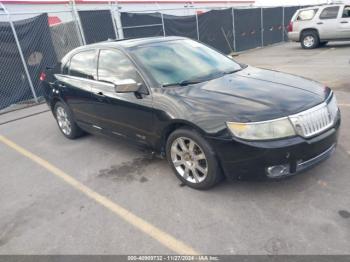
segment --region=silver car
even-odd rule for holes
[[[292,19],[288,27],[288,36],[290,40],[300,42],[302,47],[306,49],[312,49],[326,44],[330,41],[345,41],[350,40],[350,4],[340,4],[338,5],[330,5],[314,6],[297,10]]]

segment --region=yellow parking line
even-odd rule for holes
[[[49,171],[54,175],[85,195],[111,211],[127,222],[154,239],[164,246],[179,254],[199,255],[194,249],[167,233],[154,226],[148,222],[137,216],[126,209],[107,198],[84,185],[47,161],[32,153],[18,145],[4,136],[0,135],[0,141],[16,151]]]

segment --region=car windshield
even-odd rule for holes
[[[167,41],[135,48],[132,52],[137,59],[142,63],[146,71],[153,76],[156,81],[163,86],[183,85],[193,84],[217,78],[224,75],[233,73],[242,69],[240,65],[224,55],[206,46],[191,40],[177,40],[173,41]]]

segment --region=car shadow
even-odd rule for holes
[[[328,43],[324,46],[319,47],[320,49],[335,48],[349,48],[350,46],[350,41],[346,42],[330,42]]]
[[[304,51],[318,50],[329,49],[334,48],[345,49],[350,47],[350,41],[342,42],[330,42],[323,46],[319,46],[318,48],[312,49],[303,49],[300,44],[301,43],[291,42],[289,43],[294,43],[294,45],[291,45],[291,49],[298,50],[306,50]]]

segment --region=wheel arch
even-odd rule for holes
[[[183,120],[174,120],[167,124],[162,130],[159,144],[159,148],[162,155],[165,156],[165,149],[168,138],[171,133],[180,128],[183,128],[192,129],[196,131],[200,134],[204,136],[206,135],[205,131],[198,126],[190,122]]]
[[[312,31],[316,33],[319,39],[320,39],[320,37],[318,29],[314,28],[306,28],[304,29],[300,32],[299,42],[300,41],[301,43],[303,35],[303,34],[308,31]]]
[[[52,112],[54,112],[54,108],[57,102],[60,102],[65,104],[63,100],[56,96],[52,98],[50,102],[50,107]]]
[[[50,107],[52,112],[54,116],[55,117],[56,117],[55,114],[54,110],[55,108],[55,104],[56,106],[57,102],[60,102],[66,106],[70,112],[74,120],[75,118],[75,117],[74,113],[67,104],[61,97],[57,96],[56,96],[52,98],[50,103]]]

